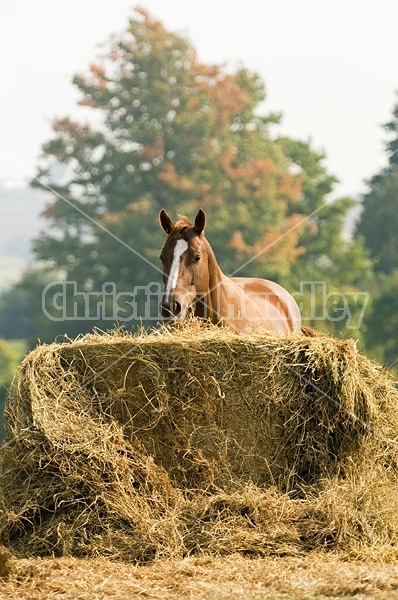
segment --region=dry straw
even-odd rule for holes
[[[197,553],[271,555],[298,555],[318,549],[332,550],[346,556],[397,557],[398,532],[398,393],[390,376],[384,369],[358,352],[353,341],[323,337],[315,338],[259,332],[241,337],[225,330],[193,322],[178,328],[134,336],[119,332],[89,335],[69,343],[38,346],[22,363],[8,400],[5,415],[8,438],[0,451],[0,541],[18,555],[103,556],[143,563],[158,557],[177,558]]]

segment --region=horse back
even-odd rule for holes
[[[279,318],[286,324],[286,329],[299,334],[301,330],[301,315],[299,307],[291,294],[280,285],[269,280],[257,278],[236,277],[229,280],[243,290],[249,297],[259,311],[271,319],[277,320]]]

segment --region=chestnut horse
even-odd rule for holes
[[[226,277],[217,263],[213,250],[204,235],[206,219],[204,211],[200,209],[193,224],[184,216],[175,224],[164,209],[160,213],[160,223],[167,235],[160,256],[163,266],[165,290],[161,304],[162,316],[166,323],[186,319],[190,314],[227,327],[238,333],[258,327],[280,333],[302,333],[300,309],[292,296],[282,287],[276,283],[265,279],[241,277]]]

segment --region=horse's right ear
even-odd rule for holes
[[[174,226],[173,222],[167,213],[164,209],[162,209],[159,215],[160,223],[165,232],[168,234],[170,233]]]
[[[195,219],[194,228],[196,232],[200,235],[203,231],[205,228],[206,222],[206,218],[205,213],[203,209],[199,209],[199,211]]]

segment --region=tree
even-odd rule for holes
[[[371,189],[365,196],[363,204],[363,211],[356,232],[364,237],[366,246],[368,247],[375,262],[375,272],[390,274],[398,268],[398,167],[393,167],[388,174],[383,174],[378,182],[370,182]]]
[[[35,242],[36,255],[86,292],[98,290],[107,282],[114,282],[122,292],[161,279],[158,256],[163,237],[157,222],[159,209],[193,215],[201,205],[208,214],[208,235],[223,269],[227,274],[239,270],[239,274],[269,277],[298,291],[300,278],[327,278],[337,289],[342,283],[354,289],[369,277],[369,262],[359,241],[342,241],[342,225],[350,202],[341,199],[325,207],[325,197],[333,189],[334,178],[327,174],[323,165],[323,155],[313,151],[309,144],[284,138],[272,138],[270,126],[279,124],[279,115],[262,115],[258,107],[265,99],[264,85],[259,76],[241,67],[234,73],[226,68],[201,63],[187,40],[166,30],[162,25],[140,9],[131,21],[126,32],[114,38],[106,55],[90,68],[90,74],[77,76],[74,81],[81,93],[81,103],[94,118],[91,125],[74,122],[67,118],[54,122],[54,138],[43,146],[43,160],[34,184],[53,191],[46,213],[48,227]],[[53,175],[62,166],[62,178]],[[350,268],[353,255],[356,268]]]
[[[19,361],[21,357],[17,349],[10,343],[5,340],[0,338],[0,441],[3,436],[3,414],[6,397],[7,389],[11,383],[18,366]]]
[[[6,340],[0,338],[0,387],[10,383],[11,380],[14,375],[16,365],[18,364],[18,354]]]
[[[393,110],[392,120],[384,125],[384,129],[394,137],[385,144],[388,161],[387,167],[383,169],[369,181],[369,192],[364,196],[362,213],[357,226],[357,234],[364,237],[365,243],[375,261],[375,272],[390,274],[398,268],[398,238],[397,234],[398,228],[398,101]]]
[[[365,334],[366,347],[370,354],[376,359],[392,370],[397,376],[398,372],[398,344],[396,335],[398,330],[398,270],[391,275],[379,277],[377,292],[373,295],[371,309],[367,314],[365,318],[366,336]]]
[[[366,331],[365,341],[368,352],[387,366],[394,365],[395,372],[398,372],[396,361],[398,357],[397,329],[398,265],[398,107],[397,101],[392,113],[392,119],[383,127],[392,136],[385,144],[388,161],[387,165],[368,182],[369,190],[363,201],[363,210],[358,223],[356,233],[364,238],[365,242],[374,260],[376,277],[374,282],[371,309],[368,313],[365,321]]]
[[[58,197],[46,213],[53,230],[37,240],[35,247],[39,258],[55,260],[55,265],[66,270],[68,278],[78,276],[82,282],[97,285],[109,276],[119,272],[123,286],[131,286],[133,281],[144,284],[148,279],[148,265],[128,247],[121,245],[115,253],[115,238],[109,235],[109,231],[135,249],[147,249],[151,260],[156,260],[161,237],[160,231],[155,246],[153,242],[159,208],[193,211],[199,203],[215,215],[209,220],[222,230],[221,251],[227,253],[238,223],[246,245],[255,250],[268,228],[273,227],[277,232],[287,227],[294,215],[286,215],[287,207],[296,203],[300,196],[300,180],[286,172],[287,161],[280,147],[270,142],[266,125],[277,120],[276,116],[258,117],[254,109],[264,97],[263,85],[257,76],[243,69],[232,75],[219,68],[201,64],[187,41],[166,31],[161,24],[141,11],[142,19],[131,21],[129,31],[114,43],[103,63],[92,65],[90,75],[75,77],[75,83],[84,95],[80,103],[102,113],[103,126],[97,130],[63,119],[54,124],[55,138],[44,146],[44,154],[49,160],[39,175],[72,204]],[[74,172],[62,186],[51,178],[51,162],[55,160]],[[293,235],[284,242],[293,251],[298,242]],[[283,253],[279,248],[274,260],[282,261]],[[99,223],[98,229],[87,219],[87,215]],[[235,254],[233,241],[228,254]]]
[[[70,320],[66,321],[60,317],[61,313],[66,315],[68,311],[55,310],[60,304],[59,298],[63,292],[62,273],[38,267],[31,267],[22,274],[21,279],[8,290],[4,291],[0,297],[0,337],[10,340],[25,340],[29,348],[34,348],[38,341],[50,343],[59,335],[66,333],[70,336],[75,336],[82,332],[88,332],[91,328],[91,324],[84,329],[84,322]]]

